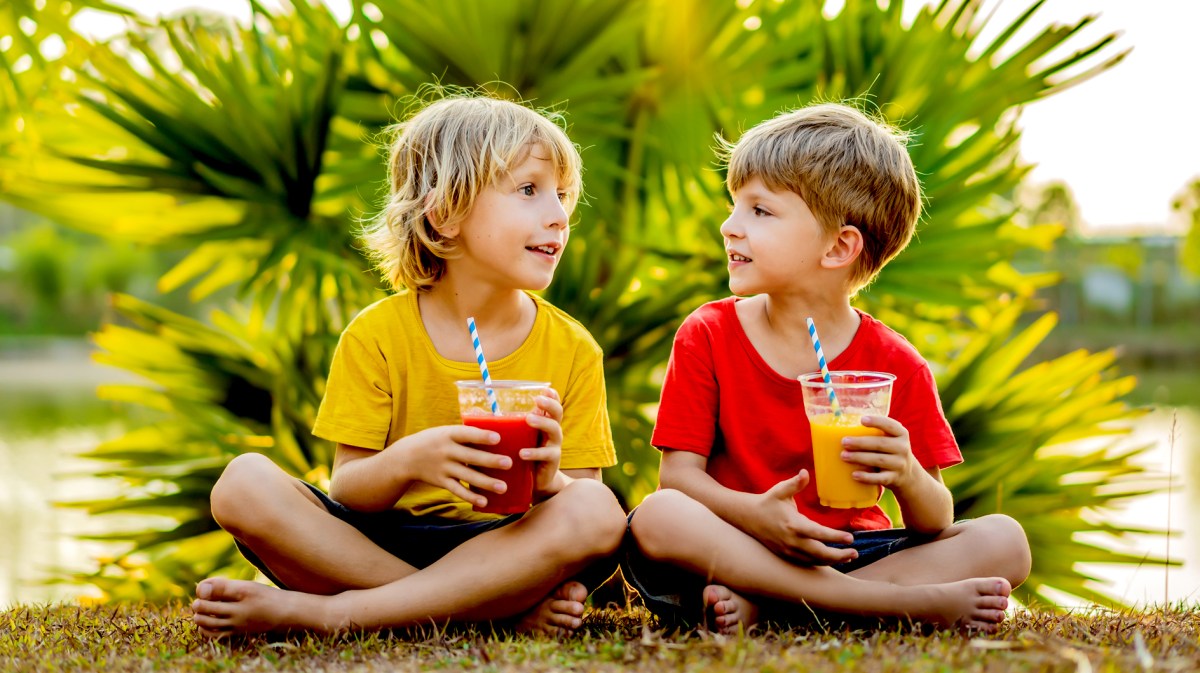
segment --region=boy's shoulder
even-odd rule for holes
[[[730,318],[736,319],[736,313],[735,304],[738,299],[735,295],[721,299],[710,301],[693,310],[683,321],[681,328],[685,327],[693,329],[700,328],[711,330],[719,330],[728,328]]]
[[[537,304],[539,316],[545,321],[547,333],[553,335],[553,339],[558,345],[571,344],[600,356],[604,355],[601,348],[590,331],[582,323],[566,312],[539,295],[527,293]]]
[[[927,366],[927,363],[916,347],[903,336],[884,323],[865,312],[856,309],[860,316],[861,323],[850,345],[856,357],[869,358],[888,365],[892,368],[874,367],[883,371],[891,371],[901,365],[911,367]]]
[[[376,301],[360,310],[346,326],[345,333],[361,336],[376,335],[382,333],[387,333],[407,325],[410,321],[407,317],[410,312],[410,304],[413,300],[412,290],[404,289]]]

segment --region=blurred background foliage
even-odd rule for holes
[[[39,294],[63,293],[47,266],[82,268],[71,249],[78,231],[117,243],[121,256],[87,272],[115,296],[96,339],[103,361],[139,375],[145,383],[104,386],[101,397],[155,411],[144,424],[90,452],[122,487],[121,497],[73,504],[93,513],[153,513],[156,522],[103,536],[133,544],[86,578],[115,598],[179,596],[210,573],[253,574],[210,517],[207,493],[223,466],[238,453],[259,450],[313,483],[327,483],[332,448],[309,433],[337,335],[356,311],[385,293],[355,244],[356,224],[378,206],[385,186],[379,132],[412,105],[412,96],[431,83],[472,87],[563,111],[584,158],[586,201],[577,212],[572,241],[547,297],[587,325],[605,351],[610,410],[621,463],[604,475],[630,506],[656,486],[658,454],[648,443],[662,371],[676,326],[696,305],[727,293],[719,231],[728,199],[713,155],[714,133],[734,141],[743,130],[783,109],[816,100],[854,100],[912,133],[910,150],[927,192],[927,210],[914,242],[856,302],[907,336],[931,361],[967,463],[946,473],[960,518],[1002,511],[1022,521],[1036,551],[1033,573],[1018,598],[1035,603],[1049,588],[1104,602],[1074,562],[1142,562],[1079,533],[1121,537],[1133,532],[1094,516],[1111,502],[1163,486],[1130,461],[1142,448],[1121,441],[1137,411],[1122,400],[1135,383],[1114,366],[1115,353],[1078,351],[1049,360],[1031,356],[1055,326],[1054,314],[1022,321],[1055,274],[1017,271],[1015,257],[1052,248],[1065,223],[1018,216],[1017,192],[1028,169],[1019,159],[1020,107],[1101,74],[1124,57],[1111,34],[1093,42],[1077,35],[1091,19],[1050,27],[1025,43],[1012,38],[1044,2],[1033,2],[1011,25],[989,26],[979,0],[945,0],[902,23],[902,2],[848,2],[834,15],[812,0],[515,0],[511,2],[354,0],[348,19],[305,0],[271,12],[258,5],[246,26],[205,14],[152,21],[130,16],[126,33],[97,43],[72,32],[68,19],[82,8],[121,12],[103,2],[20,0],[1,9],[0,80],[0,199],[71,229],[38,227],[22,235],[21,265]],[[128,293],[129,270],[166,259],[156,291]],[[1060,450],[1064,442],[1093,439],[1086,452]],[[179,303],[201,302],[206,311],[184,310]]]

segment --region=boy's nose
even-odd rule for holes
[[[547,217],[547,226],[554,227],[566,227],[569,217],[561,200],[555,195],[553,200],[553,204],[549,206]]]
[[[723,237],[728,238],[739,238],[742,234],[740,228],[735,221],[734,215],[731,214],[722,224],[719,230]]]

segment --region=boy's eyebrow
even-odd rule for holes
[[[732,199],[745,198],[772,199],[777,198],[776,194],[767,188],[751,187],[743,187],[730,195]]]
[[[557,175],[552,160],[549,158],[538,157],[532,154],[529,158],[536,159],[536,163],[527,160],[522,162],[520,166],[508,174],[513,178],[519,181],[520,178],[531,179],[548,177],[557,179]]]

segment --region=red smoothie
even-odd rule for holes
[[[508,456],[513,460],[512,467],[507,470],[485,468],[474,466],[479,472],[507,483],[506,493],[500,494],[471,487],[472,491],[484,495],[488,501],[487,507],[473,506],[474,511],[505,514],[526,512],[532,506],[534,479],[534,463],[519,457],[519,450],[527,448],[537,448],[540,444],[540,431],[526,424],[526,412],[500,415],[480,414],[462,416],[463,424],[497,432],[500,436],[499,444],[492,445],[476,445],[479,449]]]

